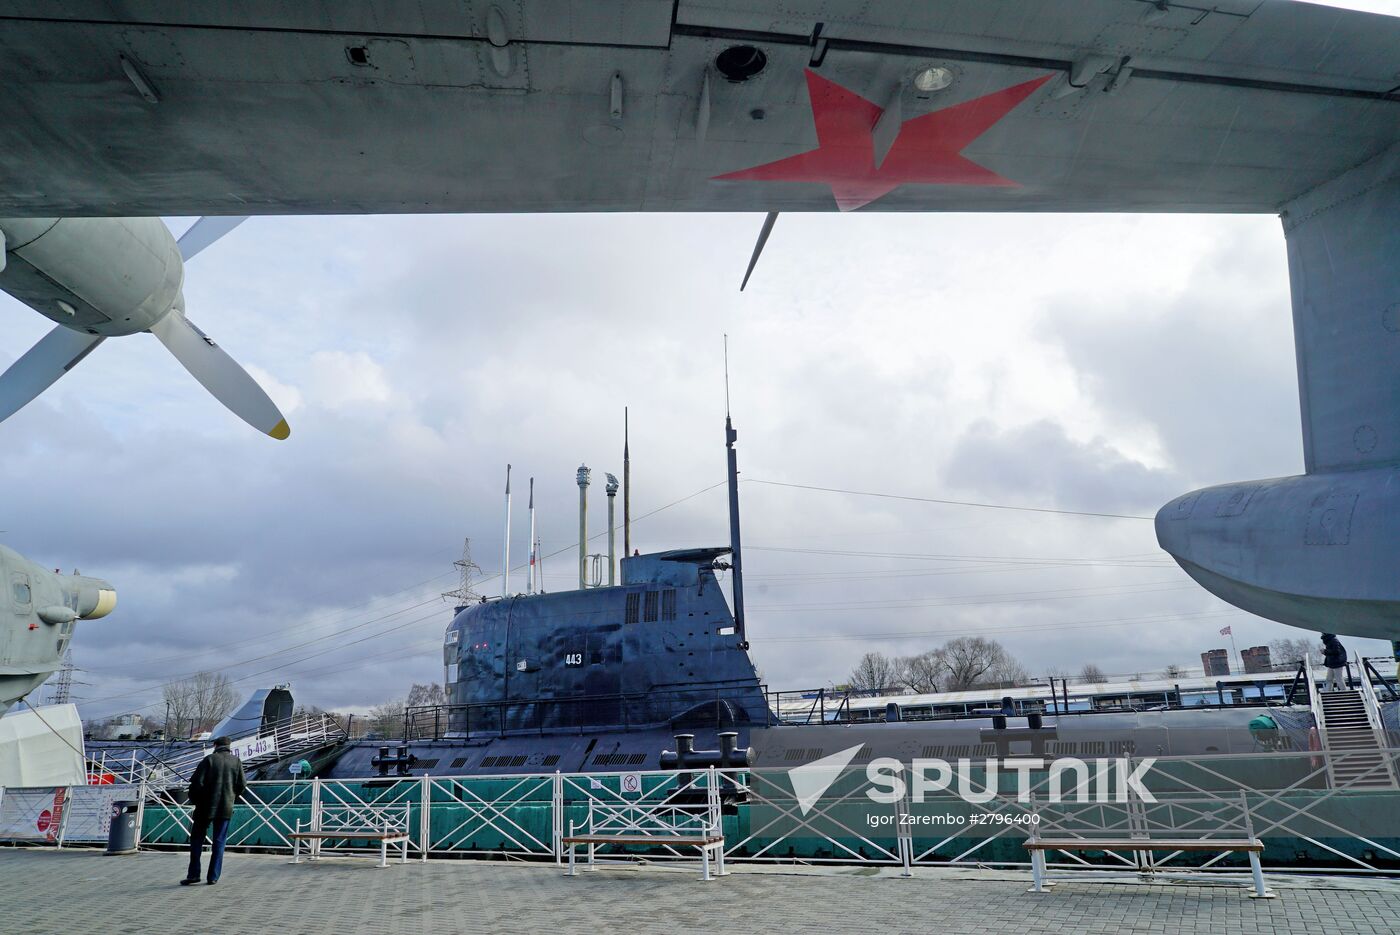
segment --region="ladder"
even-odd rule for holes
[[[1327,753],[1327,767],[1330,784],[1334,788],[1397,788],[1395,765],[1384,749],[1378,701],[1363,668],[1359,689],[1325,692],[1317,690],[1311,665],[1308,659],[1309,693],[1323,748]]]

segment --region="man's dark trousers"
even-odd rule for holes
[[[212,830],[211,851],[207,881],[214,884],[220,876],[229,823],[229,819],[205,819],[192,822],[190,834],[190,860],[187,879],[198,880],[201,874],[201,853],[206,840],[207,831]]]

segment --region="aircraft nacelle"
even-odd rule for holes
[[[0,714],[40,684],[58,668],[72,638],[76,621],[98,619],[110,613],[116,607],[116,593],[112,585],[101,579],[74,574],[66,575],[51,571],[27,560],[11,549],[0,545]]]
[[[1400,579],[1394,568],[1394,544],[1400,541],[1400,467],[1389,466],[1229,484],[1197,490],[1169,502],[1158,513],[1155,519],[1158,542],[1201,586],[1241,609],[1282,623],[1318,631],[1391,640],[1400,639]]]
[[[0,288],[60,325],[92,336],[111,337],[146,331],[181,303],[184,265],[175,240],[161,218],[126,217],[122,218],[0,218],[0,238],[4,245],[4,262],[0,266]]]

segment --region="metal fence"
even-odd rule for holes
[[[1206,832],[1200,803],[1247,804],[1255,835],[1264,842],[1263,864],[1268,869],[1400,874],[1400,789],[1357,786],[1367,774],[1338,785],[1331,764],[1357,754],[1309,751],[1093,761],[1081,772],[1020,760],[958,761],[945,788],[920,778],[923,760],[883,766],[858,759],[813,779],[814,763],[792,770],[770,768],[448,777],[427,777],[253,782],[235,811],[227,846],[290,853],[297,821],[310,828],[320,808],[401,806],[408,815],[410,856],[486,856],[560,861],[566,828],[584,823],[590,807],[656,809],[719,797],[728,862],[871,864],[911,868],[922,865],[1031,866],[1024,846],[1037,810],[1043,820],[1058,798],[1075,803],[1078,815],[1113,831],[1113,810],[1078,807],[1122,785],[1124,776],[1143,769],[1143,789],[1158,801],[1193,800],[1195,817],[1178,829],[1185,834]],[[181,846],[187,842],[190,809],[179,789],[148,786],[134,790],[142,800],[141,837],[146,846]],[[1144,869],[1240,870],[1245,859],[1237,853],[1154,854]],[[29,806],[36,828],[29,841],[57,843],[57,837],[37,830],[38,814],[59,790],[14,790],[0,798],[0,822]],[[1089,853],[1055,855],[1055,867],[1144,868],[1131,854]],[[633,860],[693,859],[663,847],[618,846],[611,851]],[[327,841],[326,854],[378,851],[374,841]],[[904,782],[889,796],[893,776]],[[1382,751],[1394,762],[1400,750]]]

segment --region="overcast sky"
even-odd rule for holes
[[[1166,500],[1202,485],[1302,473],[1301,442],[1283,237],[1276,217],[856,214],[782,216],[747,292],[736,292],[760,216],[474,216],[251,219],[187,267],[187,314],[261,380],[292,423],[290,441],[272,442],[227,413],[147,334],[109,341],[39,400],[0,426],[4,542],[38,562],[108,578],[119,589],[119,610],[78,628],[76,653],[87,717],[154,703],[162,681],[209,667],[226,670],[242,690],[290,680],[300,701],[359,711],[442,675],[439,645],[451,611],[436,595],[456,585],[452,563],[470,535],[486,593],[499,593],[503,469],[515,464],[513,564],[526,558],[525,480],[533,474],[542,536],[550,589],[575,587],[576,466],[593,467],[592,532],[604,528],[603,472],[621,473],[622,407],[630,405],[634,516],[689,498],[634,523],[633,544],[646,551],[726,542],[725,492],[724,481],[722,335],[729,334],[731,393],[739,443],[752,655],[773,687],[806,688],[843,680],[862,652],[913,653],[960,634],[1000,638],[1036,675],[1095,663],[1109,673],[1148,675],[1230,642],[1217,631],[1232,625],[1238,647],[1309,634],[1239,612],[1196,587],[1156,545],[1152,522],[945,506],[781,487],[759,481],[1150,517]],[[0,293],[0,367],[45,334],[51,323]],[[1387,644],[1348,638],[1354,653],[1387,654]]]

